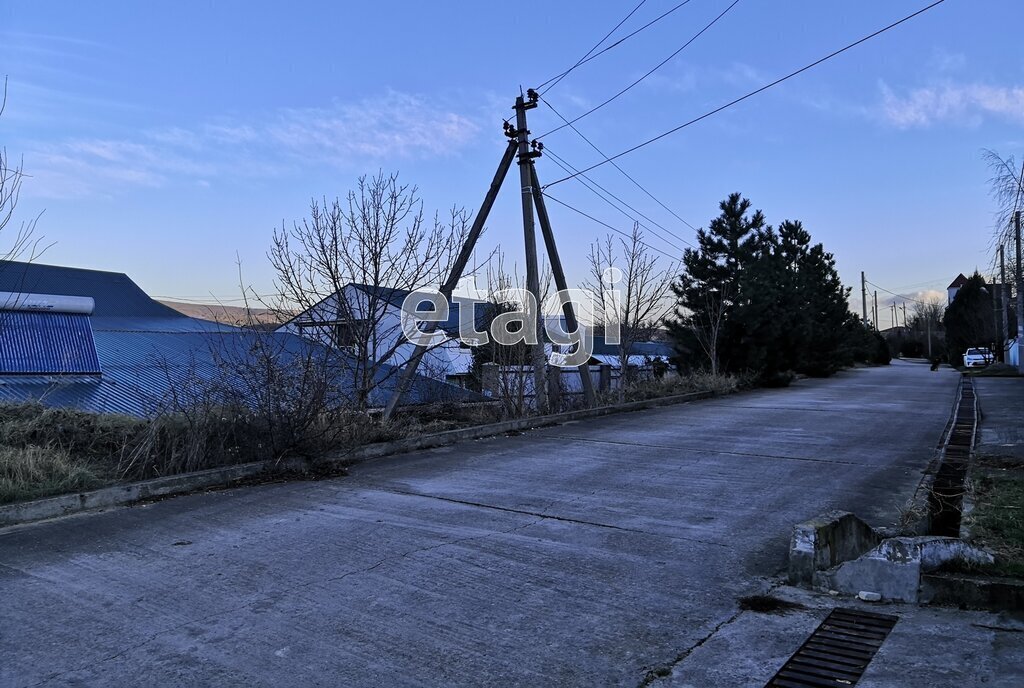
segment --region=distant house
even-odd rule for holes
[[[264,333],[189,317],[153,300],[125,274],[0,260],[0,402],[37,402],[56,407],[73,407],[88,411],[143,416],[152,414],[191,381],[213,379],[218,373],[219,356],[226,352],[243,357],[268,336],[282,357],[301,355],[308,342],[288,332]],[[478,395],[419,375],[403,398],[408,404],[438,400],[477,400]],[[381,385],[372,393],[371,405],[384,405],[396,380],[383,368]]]
[[[667,364],[676,353],[672,344],[668,342],[648,341],[631,343],[627,356],[627,365],[641,367],[649,366],[656,362]],[[592,364],[608,364],[617,369],[620,365],[620,344],[608,344],[602,335],[595,335]]]
[[[404,365],[414,353],[416,347],[406,339],[402,331],[401,320],[402,306],[411,291],[356,283],[350,283],[294,317],[277,328],[278,332],[294,334],[342,350],[348,349],[356,356],[364,355],[373,362],[397,366]],[[449,301],[448,316],[437,328],[444,340],[427,350],[418,369],[422,376],[463,385],[462,379],[469,373],[472,363],[471,344],[459,340],[461,310],[459,301]],[[488,304],[479,303],[471,316],[475,330],[486,329]],[[421,304],[421,310],[433,310]]]
[[[950,284],[947,288],[947,306],[951,304],[959,291],[968,281],[966,277],[961,272]]]

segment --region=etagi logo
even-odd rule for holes
[[[569,332],[560,318],[541,318],[536,298],[527,289],[511,288],[488,294],[475,288],[475,282],[468,296],[453,295],[452,300],[459,305],[458,340],[471,346],[485,345],[493,341],[498,345],[511,346],[518,344],[535,345],[539,342],[538,322],[542,322],[547,341],[554,345],[547,359],[551,365],[568,368],[586,364],[593,353],[593,331],[578,321],[575,330]],[[403,301],[401,309],[401,325],[404,336],[413,344],[429,348],[439,346],[451,336],[451,331],[424,331],[423,326],[429,323],[447,323],[450,318],[450,303],[437,289],[425,288],[410,293]],[[612,315],[620,312],[621,290],[617,287],[623,276],[618,268],[609,268],[603,272],[601,294],[585,289],[560,290],[545,299],[543,312],[562,314],[565,303],[571,304],[578,319],[581,313]],[[501,306],[486,330],[477,330],[477,305]],[[621,341],[617,318],[611,317],[604,328],[604,342],[614,345]],[[553,350],[557,347],[567,349],[565,353]]]

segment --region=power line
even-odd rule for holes
[[[549,79],[536,87],[538,91],[551,82],[561,78],[578,67],[596,58],[623,43],[630,38],[641,32],[682,7],[688,4],[691,0],[685,0],[639,28],[598,52],[580,61],[569,69]]]
[[[650,227],[646,226],[600,193],[598,189],[641,217],[668,233],[672,234],[669,230],[629,204],[586,175],[575,178],[593,193],[624,215],[646,229],[673,248],[682,251],[682,247],[675,244]],[[577,170],[570,163],[553,152],[546,146],[544,152],[551,156],[552,161],[567,173],[571,173]],[[678,239],[692,248],[697,248],[694,244],[673,234]]]
[[[546,192],[542,192],[545,197],[595,222],[620,235],[630,238],[631,235],[598,219],[575,207],[552,196]],[[679,260],[678,258],[673,256],[658,248],[644,242],[640,241],[640,243],[650,249],[658,252],[675,262]]]
[[[741,1],[734,0],[724,10],[681,46],[653,68],[614,95],[603,102],[571,120],[537,137],[538,140],[558,131],[588,116],[612,102],[636,86],[675,57],[721,19]]]
[[[884,292],[902,299],[908,301],[925,305],[931,305],[930,303],[909,297],[903,295],[892,291],[878,285],[866,279],[865,282]]]
[[[615,162],[609,161],[622,175],[669,213],[696,233],[697,228],[684,219],[656,197]],[[539,98],[549,108],[602,157],[607,160],[608,156],[573,124],[567,121],[565,117],[545,99]],[[681,236],[675,234],[663,226],[659,225],[666,232],[683,242],[691,246],[693,245]]]
[[[579,174],[590,171],[611,161],[626,155],[712,116],[788,80],[853,48],[888,31],[945,2],[945,0],[937,0],[925,7],[899,20],[821,58],[776,80],[691,120],[582,170]],[[548,184],[545,188],[566,181],[572,177],[566,177]]]
[[[570,68],[555,78],[549,87],[544,92],[548,91],[555,87],[564,77],[586,61],[589,56],[641,7],[645,4],[646,0],[641,0],[626,16],[582,57]],[[538,87],[537,91],[544,86],[549,82],[546,82]]]

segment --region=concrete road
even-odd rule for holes
[[[449,685],[593,686],[639,684],[656,667],[681,667],[697,649],[738,621],[737,597],[766,589],[783,567],[792,524],[832,508],[852,509],[877,525],[895,522],[899,506],[914,489],[948,418],[957,379],[950,371],[932,373],[922,364],[847,371],[830,380],[804,380],[785,390],[757,391],[714,400],[587,421],[380,460],[356,468],[351,477],[208,493],[0,532],[0,685],[430,686]],[[799,644],[797,637],[729,684],[761,686]]]

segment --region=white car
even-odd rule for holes
[[[985,367],[992,363],[993,356],[990,350],[986,348],[968,348],[963,357],[965,368],[980,367]]]

